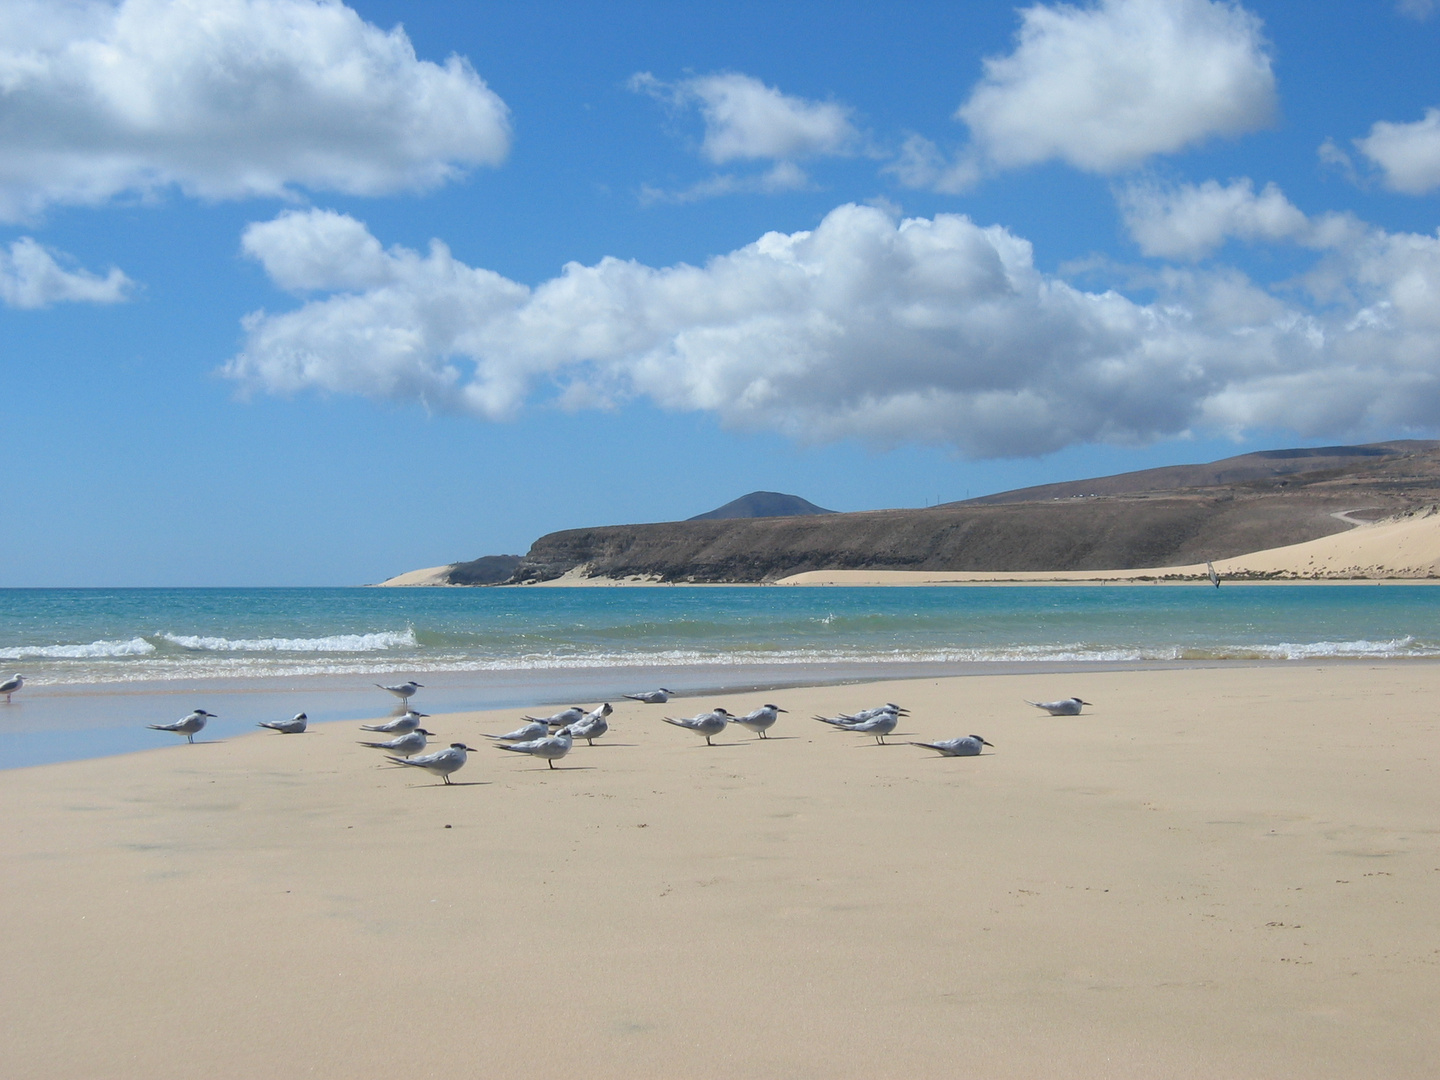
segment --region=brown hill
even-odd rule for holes
[[[537,539],[510,581],[547,581],[571,572],[593,577],[703,582],[758,582],[819,569],[1025,571],[1117,569],[1187,565],[1316,539],[1351,527],[1337,513],[1373,520],[1440,499],[1440,442],[1405,442],[1246,455],[1207,465],[1154,470],[1032,489],[926,509],[878,511],[817,516],[694,521],[565,530]]]
[[[1206,464],[1163,467],[1098,478],[1045,485],[1013,490],[970,500],[969,504],[993,504],[1102,495],[1164,493],[1195,489],[1226,488],[1236,485],[1251,485],[1268,480],[1280,482],[1281,487],[1291,478],[1331,470],[1352,470],[1363,476],[1371,465],[1385,470],[1408,455],[1422,454],[1440,447],[1440,441],[1403,440],[1376,444],[1262,451],[1228,458]],[[1314,482],[1319,478],[1311,476],[1307,482]],[[952,507],[967,503],[944,504]]]
[[[756,491],[731,501],[716,509],[691,517],[689,521],[834,514],[835,512],[818,506],[798,496],[768,491]]]

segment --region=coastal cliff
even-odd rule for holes
[[[816,570],[883,570],[1000,572],[1109,570],[1192,565],[1301,543],[1352,529],[1357,522],[1397,515],[1440,498],[1440,443],[1419,441],[1250,454],[1204,465],[1132,473],[921,509],[608,526],[562,530],[537,539],[510,579],[513,584],[565,578],[754,584]]]
[[[1192,566],[1313,541],[1440,502],[1440,442],[1400,442],[1259,452],[1201,465],[1176,466],[1014,491],[929,508],[833,513],[793,496],[758,491],[715,512],[685,521],[566,529],[539,537],[524,556],[494,556],[402,575],[384,584],[409,585],[527,584],[553,581],[620,582],[762,583],[817,571],[943,571],[989,573],[1075,572]],[[793,506],[789,516],[728,516],[763,512]]]

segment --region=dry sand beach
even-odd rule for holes
[[[1339,663],[967,678],[784,691],[654,706],[618,702],[611,733],[594,748],[578,746],[559,769],[483,747],[448,788],[417,770],[386,769],[349,723],[5,773],[0,1075],[18,1078],[581,1076],[592,1077],[1423,1077],[1440,1073],[1440,736],[1434,663]],[[713,747],[658,718],[764,700],[790,709],[767,742],[732,727]],[[822,727],[808,716],[890,700],[914,710],[892,746]],[[444,742],[508,730],[517,712],[433,717]],[[977,732],[996,744],[983,758],[946,759],[902,742]],[[1049,718],[1019,700],[1075,694],[1097,703],[1080,718]]]

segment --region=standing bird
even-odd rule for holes
[[[534,723],[543,723],[547,725],[547,732],[549,727],[561,727],[580,720],[586,715],[585,710],[578,706],[573,706],[544,718],[526,715],[521,718]]]
[[[405,758],[418,754],[427,747],[427,737],[435,734],[422,728],[417,728],[411,732],[383,742],[360,742],[359,745],[390,751]]]
[[[387,759],[399,765],[419,767],[440,776],[445,784],[451,784],[450,775],[465,765],[467,760],[467,753],[474,750],[463,743],[452,743],[447,749],[413,758],[391,757]]]
[[[376,725],[360,725],[361,730],[385,733],[393,735],[407,734],[418,728],[422,719],[427,717],[431,714],[422,714],[408,708],[403,715],[385,723]]]
[[[942,756],[976,756],[980,754],[983,746],[994,746],[981,736],[971,735],[931,743],[923,742],[912,742],[909,744],[937,750]]]
[[[379,688],[383,689],[397,697],[408,706],[409,700],[419,688],[423,688],[423,684],[419,684],[413,680],[402,684],[388,686],[380,684],[374,684]]]
[[[667,717],[662,718],[665,722],[688,729],[704,736],[708,745],[712,746],[711,737],[724,731],[733,717],[722,707],[717,707],[710,712],[700,714],[692,718],[684,718],[678,719]]]
[[[1052,716],[1069,716],[1080,715],[1082,706],[1094,705],[1077,697],[1079,696],[1048,702],[1035,702],[1024,699],[1026,703],[1046,711]]]
[[[208,719],[218,717],[202,709],[197,709],[180,720],[170,724],[151,724],[146,726],[151,729],[165,731],[186,735],[189,743],[193,744],[195,734],[203,729]]]
[[[884,737],[894,731],[901,714],[898,709],[894,710],[888,708],[877,711],[866,710],[874,713],[863,720],[857,720],[845,717],[831,718],[816,716],[815,719],[841,729],[874,735],[878,745],[885,745]]]
[[[667,703],[670,697],[676,695],[675,691],[663,687],[653,691],[649,691],[638,694],[625,694],[624,697],[648,704],[662,704]]]
[[[614,712],[613,707],[607,702],[583,715],[578,720],[567,721],[563,724],[555,725],[551,720],[552,726],[568,726],[573,727],[578,724],[592,723],[598,720],[604,720]]]
[[[9,679],[0,682],[0,693],[4,693],[7,705],[11,703],[11,695],[21,689],[24,684],[24,678],[21,674],[17,673]]]
[[[890,713],[899,716],[909,715],[909,711],[893,703],[887,703],[882,706],[863,710],[855,714],[839,714],[835,717],[816,716],[813,718],[837,727],[849,728],[856,724],[865,722],[886,713]]]
[[[778,721],[778,714],[788,712],[772,704],[766,704],[742,717],[733,717],[732,722],[740,725],[754,732],[762,739],[768,738],[766,732]]]
[[[500,735],[493,735],[486,733],[481,733],[483,737],[506,742],[525,742],[547,737],[549,733],[548,721],[544,719],[534,719],[512,732]]]
[[[899,716],[909,715],[909,711],[893,703],[887,703],[879,707],[873,707],[852,715],[841,714],[841,719],[853,722],[863,722],[874,718],[884,713],[893,713]]]
[[[595,710],[588,714],[580,721],[569,725],[560,731],[567,731],[575,738],[584,738],[588,745],[593,746],[593,739],[602,736],[608,732],[608,725],[607,714],[612,711],[607,703],[602,709]]]
[[[555,768],[554,761],[565,757],[573,746],[573,738],[569,726],[560,729],[556,734],[525,742],[510,744],[495,744],[497,748],[508,751],[519,752],[546,759],[551,769]]]
[[[308,719],[306,713],[302,712],[287,720],[260,722],[257,726],[274,730],[283,734],[292,734],[303,733],[307,730]]]

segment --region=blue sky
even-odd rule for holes
[[[563,527],[689,517],[753,489],[787,490],[840,511],[923,505],[1032,484],[1284,446],[1434,436],[1440,428],[1440,18],[1431,2],[1222,3],[1211,0],[1109,0],[1080,4],[445,4],[231,0],[66,4],[0,1],[0,449],[9,495],[0,514],[0,586],[350,584],[481,554],[524,551],[536,536]]]

